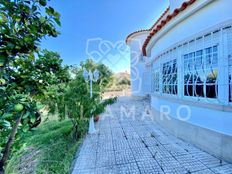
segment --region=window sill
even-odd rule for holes
[[[169,95],[153,94],[155,93],[151,94],[151,97],[157,97],[155,98],[165,99],[169,101],[184,105],[189,105],[199,107],[203,107],[209,109],[217,110],[227,112],[232,112],[232,103],[231,103],[227,105],[221,104],[216,102],[216,100],[209,99],[209,100],[208,104],[206,100],[202,101],[203,100],[198,101],[195,99],[187,97],[180,98],[177,96]]]

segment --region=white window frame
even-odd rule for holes
[[[176,53],[176,49],[177,48],[173,49],[165,53],[162,57],[164,57],[162,61],[160,63],[160,85],[161,83],[160,88],[160,94],[165,96],[169,96],[178,97],[178,91],[179,93],[178,88],[178,57]],[[176,74],[177,78],[177,92],[176,94],[172,93],[167,93],[163,92],[163,72],[164,64],[175,60],[176,62],[176,66],[177,70]],[[174,85],[172,86],[176,85],[174,83],[172,84],[166,84],[169,85]]]
[[[182,77],[183,83],[180,84],[183,86],[184,93],[184,97],[187,98],[194,98],[199,101],[200,100],[209,100],[210,102],[217,103],[218,97],[218,88],[216,92],[215,90],[216,96],[216,98],[207,98],[207,94],[206,87],[207,86],[206,79],[205,80],[202,84],[203,86],[203,93],[204,97],[202,96],[194,96],[194,90],[196,89],[196,85],[194,81],[192,81],[192,84],[190,84],[192,87],[192,94],[190,95],[185,95],[185,82],[184,77]],[[183,65],[184,67],[182,71],[184,75],[186,71],[187,72],[185,68],[185,64],[184,60],[186,55],[188,56],[192,54],[195,55],[191,58],[193,59],[197,59],[196,53],[199,51],[202,51],[202,57],[203,61],[206,61],[206,49],[207,49],[211,48],[212,50],[211,54],[209,55],[213,57],[213,55],[217,53],[217,60],[219,60],[219,49],[218,44],[216,45],[214,45],[204,48],[203,48],[200,50],[190,51],[192,52],[182,55],[183,63],[184,61]],[[207,68],[205,62],[202,63],[204,63],[203,66],[204,66],[202,70],[203,71],[210,71],[208,70],[212,68]],[[217,47],[217,52],[214,52],[213,50],[215,46]],[[218,72],[219,70],[219,66],[217,61],[217,68],[215,68]],[[215,85],[218,85],[218,75],[216,81]],[[192,69],[192,71],[188,72],[191,74],[196,70]],[[207,78],[206,74],[205,73],[205,78]],[[212,58],[211,59],[212,61]]]
[[[226,41],[227,41],[225,46],[226,50],[226,53],[227,57],[226,55],[225,66],[225,71],[226,71],[228,75],[228,79],[226,79],[228,83],[228,97],[227,95],[229,105],[232,105],[232,80],[232,78],[230,82],[229,80],[230,72],[232,77],[232,64],[228,63],[231,61],[232,63],[232,26],[230,26],[230,28],[224,30],[226,31],[224,36],[226,36]],[[229,98],[229,93],[231,93],[231,98]],[[229,87],[230,89],[231,91],[229,91]]]
[[[160,91],[160,80],[159,76],[160,78],[160,73],[159,68],[155,68],[153,71],[152,76],[152,86],[153,84],[152,88],[152,92],[155,93],[159,93]],[[156,78],[157,77],[159,78]]]
[[[218,104],[223,105],[232,105],[232,101],[229,103],[229,71],[228,60],[229,56],[227,46],[228,42],[227,38],[227,34],[223,34],[224,32],[224,28],[228,27],[228,26],[232,28],[231,23],[226,23],[214,28],[210,32],[210,30],[203,32],[199,35],[195,35],[191,41],[187,41],[181,43],[177,48],[177,56],[173,57],[170,52],[176,45],[159,55],[157,60],[156,58],[154,64],[159,64],[160,74],[159,72],[160,78],[159,93],[154,93],[163,96],[177,97],[181,99],[184,99],[192,101],[196,101],[206,103]],[[188,51],[183,51],[183,45],[191,43],[189,42],[194,41],[195,43],[195,48],[193,48],[194,53],[199,50],[196,48],[196,38],[204,38],[209,33],[211,37],[210,42],[205,43],[204,39],[204,45],[202,48],[204,57],[205,55],[205,49],[217,45],[218,53],[218,73],[219,71],[218,78],[218,91],[217,98],[198,97],[192,96],[184,96],[184,85],[183,74],[184,70],[183,65],[184,62],[183,57],[184,54],[189,52],[190,54],[191,50],[189,48]],[[177,70],[178,86],[178,90],[177,94],[171,94],[163,93],[163,73],[162,75],[163,68],[163,64],[173,59],[177,59]],[[213,33],[216,33],[219,32],[220,36],[216,36],[216,42],[214,37],[213,39]]]

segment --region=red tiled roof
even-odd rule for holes
[[[161,20],[168,12],[169,12],[170,8],[169,6],[163,13],[160,17],[153,25],[149,30],[151,31]]]
[[[129,38],[133,35],[137,33],[143,32],[150,31],[149,29],[142,29],[144,30],[139,30],[132,33],[128,35],[126,39],[126,43],[128,43]]]
[[[167,19],[162,20],[161,23],[162,24],[156,25],[158,24],[160,19],[163,19],[161,18],[166,14],[164,13],[161,17],[153,26],[151,29],[152,29],[150,33],[147,37],[145,41],[142,49],[144,57],[145,56],[147,56],[146,48],[150,41],[153,36],[161,29],[172,19],[177,16],[180,12],[184,11],[187,7],[191,6],[195,1],[196,3],[196,0],[189,0],[185,2],[181,5],[181,7],[174,10],[172,14],[170,14],[165,18]]]

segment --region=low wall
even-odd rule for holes
[[[127,96],[131,96],[131,90],[129,89],[124,89],[126,90],[116,91],[104,92],[103,96],[103,100],[104,99],[115,97]]]
[[[151,108],[154,118],[154,120],[167,130],[172,134],[179,138],[180,138],[190,143],[195,145],[201,149],[217,157],[232,163],[232,135],[214,130],[203,126],[197,125],[193,123],[190,121],[183,121],[171,115],[167,115],[161,114],[160,110],[158,109],[157,108],[157,103],[154,103],[154,99],[153,97],[151,104]],[[225,114],[225,112],[221,111],[221,115]],[[218,123],[214,123],[216,124],[220,124],[219,121]],[[205,120],[206,123],[209,120]],[[172,104],[175,105],[175,103]],[[208,113],[203,113],[206,114]],[[231,128],[232,130],[232,125]]]

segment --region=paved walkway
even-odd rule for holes
[[[95,135],[87,136],[77,156],[73,172],[73,174],[150,174],[154,173],[167,174],[188,174],[192,173],[201,174],[213,174],[217,173],[232,174],[232,165],[220,160],[201,150],[173,136],[151,120],[151,116],[149,119],[148,102],[140,99],[124,98],[120,98],[117,103],[109,107],[106,113],[102,115],[101,119],[97,124],[98,133]]]

